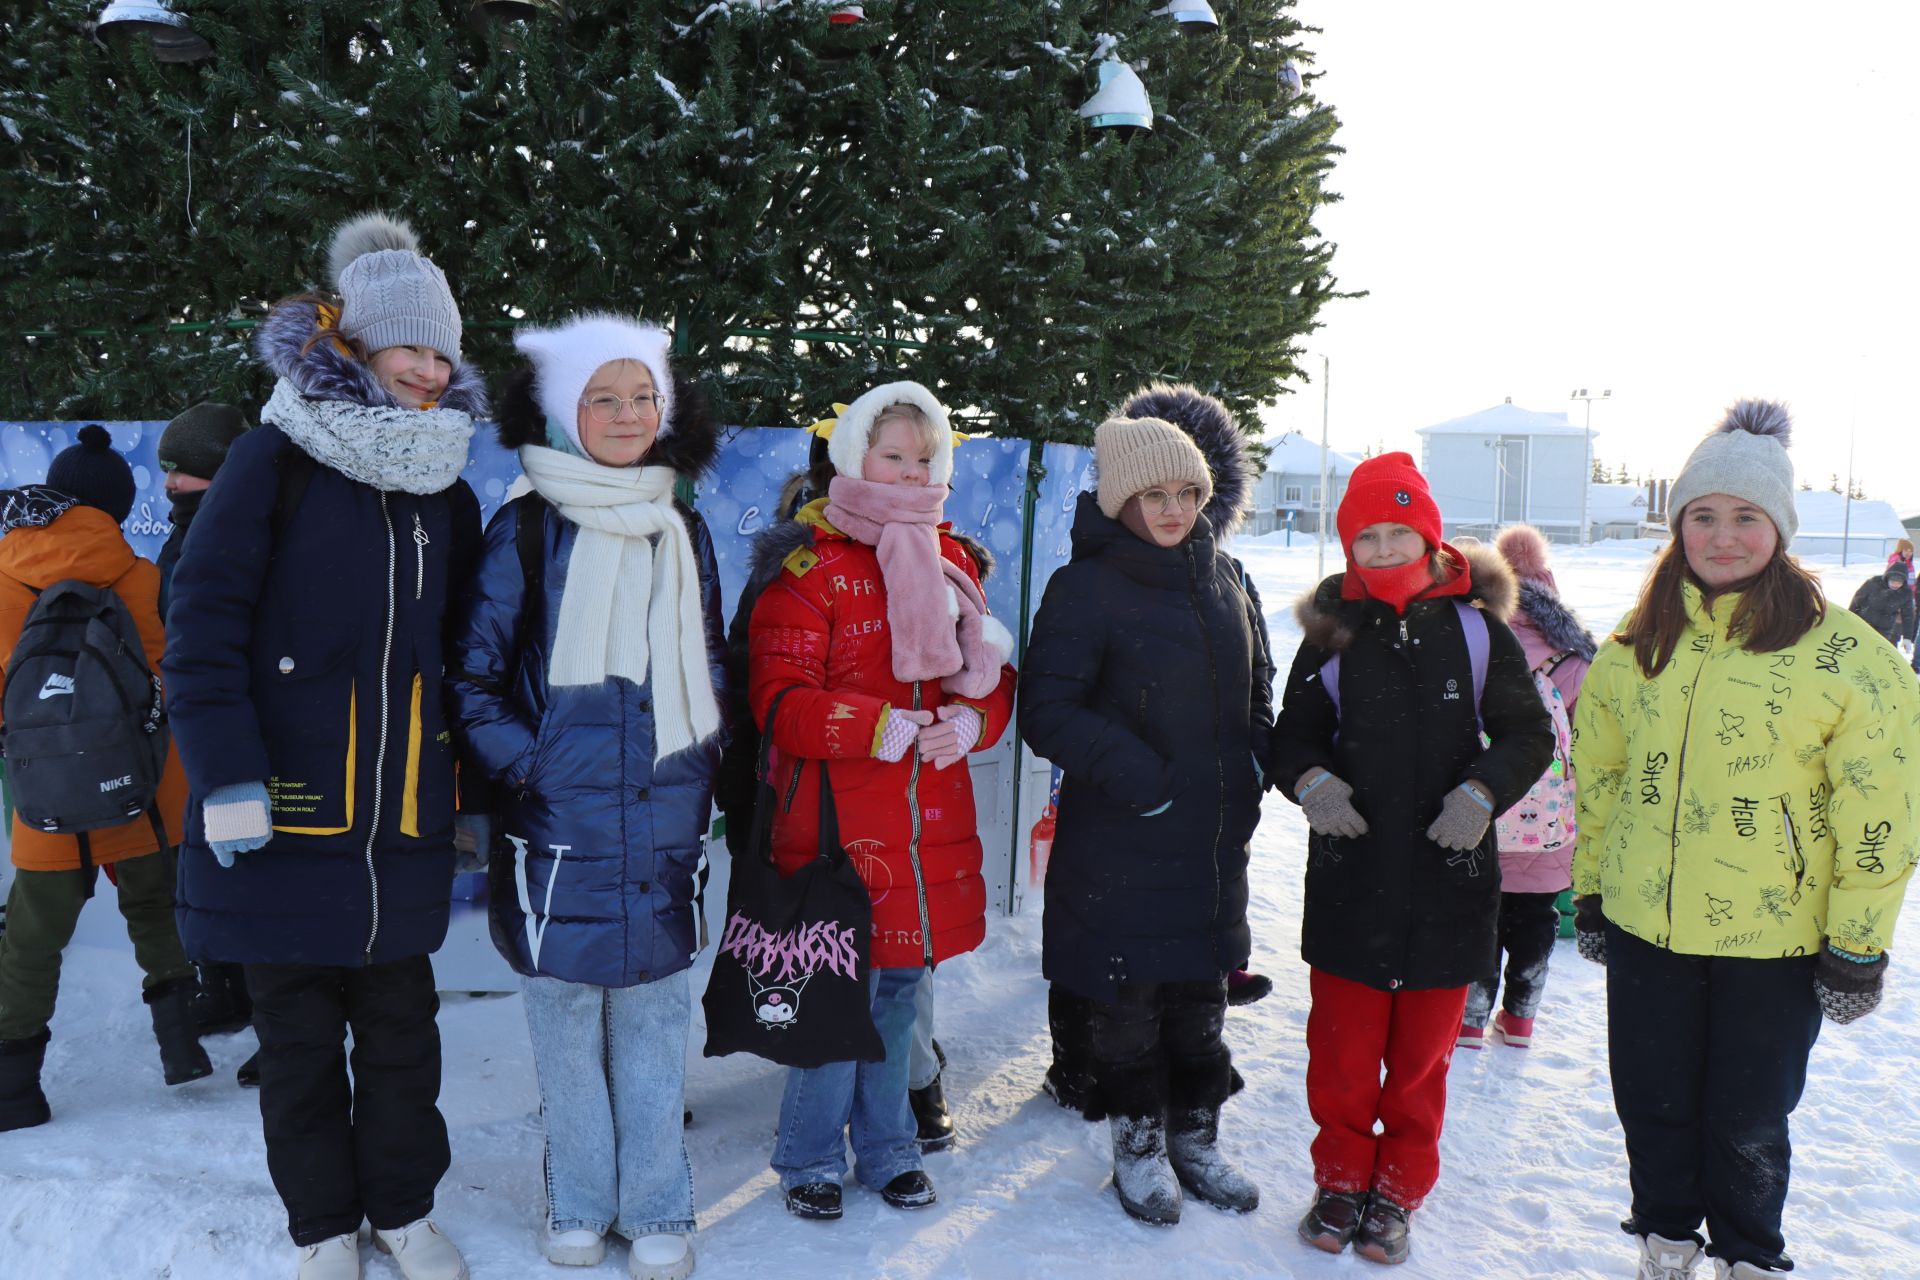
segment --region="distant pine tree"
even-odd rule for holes
[[[1146,1],[872,0],[860,25],[832,26],[822,0],[770,5],[682,0],[570,0],[569,17],[472,23],[470,1],[200,0],[184,8],[216,53],[195,66],[161,65],[143,48],[104,47],[90,34],[98,0],[50,0],[0,10],[0,124],[14,148],[0,178],[1,246],[0,417],[164,416],[202,397],[257,403],[268,387],[245,349],[261,303],[320,284],[327,230],[343,217],[375,205],[409,219],[452,282],[468,326],[465,351],[496,376],[511,366],[510,327],[588,307],[637,311],[674,327],[679,351],[737,423],[802,421],[884,377],[918,377],[975,422],[1006,433],[1082,440],[1125,391],[1154,376],[1193,380],[1244,412],[1278,394],[1335,283],[1313,220],[1337,152],[1333,111],[1287,83],[1286,67],[1311,63],[1289,0],[1222,0],[1218,33],[1188,35]],[[1153,131],[1129,138],[1089,128],[1077,113],[1109,48],[1138,68],[1158,113]]]

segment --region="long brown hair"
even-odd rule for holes
[[[1707,597],[1738,590],[1742,595],[1729,623],[1729,634],[1750,652],[1773,652],[1790,646],[1825,619],[1827,603],[1819,581],[1787,552],[1781,539],[1767,565],[1755,577]],[[1610,638],[1633,647],[1637,665],[1649,680],[1660,673],[1672,658],[1687,623],[1683,586],[1690,579],[1705,592],[1688,567],[1681,533],[1676,525],[1671,541],[1658,557],[1625,624]]]

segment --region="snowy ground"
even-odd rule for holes
[[[1223,1139],[1265,1191],[1262,1209],[1242,1218],[1194,1206],[1177,1229],[1155,1230],[1128,1221],[1103,1186],[1110,1171],[1105,1129],[1070,1116],[1037,1092],[1047,1061],[1037,896],[1018,918],[993,920],[986,947],[940,972],[939,1035],[951,1059],[946,1084],[963,1136],[957,1151],[928,1159],[942,1201],[928,1212],[901,1213],[854,1189],[840,1224],[800,1223],[785,1214],[768,1168],[779,1073],[754,1059],[702,1060],[695,1024],[688,1085],[700,1225],[698,1275],[721,1278],[978,1277],[1334,1277],[1378,1274],[1369,1262],[1308,1251],[1293,1234],[1309,1191],[1304,1073],[1305,974],[1296,953],[1304,828],[1295,807],[1271,797],[1255,843],[1253,919],[1257,965],[1277,978],[1275,995],[1228,1018],[1228,1035],[1250,1088],[1227,1108]],[[0,1273],[8,1277],[245,1280],[293,1274],[281,1207],[266,1176],[255,1097],[232,1085],[232,1070],[253,1048],[251,1032],[208,1042],[219,1074],[179,1090],[162,1087],[130,952],[79,945],[70,950],[46,1076],[54,1123],[0,1137]],[[1414,1255],[1401,1277],[1623,1277],[1631,1274],[1629,1242],[1615,1227],[1626,1206],[1626,1170],[1605,1063],[1603,973],[1561,942],[1532,1051],[1491,1048],[1456,1060],[1441,1184],[1415,1220]],[[1898,968],[1880,1013],[1851,1028],[1825,1027],[1795,1126],[1797,1157],[1786,1232],[1801,1275],[1866,1280],[1920,1277],[1920,1091],[1913,1087],[1920,999]],[[436,1215],[465,1251],[477,1280],[563,1274],[541,1262],[540,1134],[532,1069],[518,997],[449,998],[441,1015],[454,1160]],[[1614,621],[1630,601],[1649,558],[1643,543],[1560,552],[1556,573],[1569,599],[1596,631]],[[1240,546],[1265,598],[1283,670],[1299,637],[1288,604],[1314,575],[1314,549],[1273,535]],[[1842,601],[1875,566],[1842,567],[1817,563]],[[367,1251],[367,1276],[393,1280],[397,1267]],[[620,1249],[587,1275],[625,1275]]]

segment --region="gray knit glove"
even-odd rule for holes
[[[1585,959],[1604,966],[1608,962],[1602,896],[1596,893],[1577,896],[1572,900],[1575,907],[1575,935],[1578,952]]]
[[[1352,789],[1343,779],[1323,769],[1310,770],[1295,793],[1313,831],[1327,836],[1351,838],[1366,834],[1368,825],[1351,803]]]
[[[1484,797],[1471,784],[1463,783],[1447,794],[1440,815],[1426,832],[1427,838],[1449,850],[1468,851],[1479,846],[1493,818],[1492,802]]]
[[[1837,949],[1829,943],[1819,953],[1814,972],[1814,990],[1824,1016],[1835,1024],[1846,1025],[1874,1011],[1880,1002],[1888,958],[1886,953],[1870,958]]]

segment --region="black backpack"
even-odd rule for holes
[[[0,742],[15,808],[25,825],[44,832],[78,836],[83,872],[92,869],[87,832],[119,826],[146,813],[163,850],[170,844],[154,802],[168,756],[169,734],[161,683],[147,665],[136,624],[124,603],[111,589],[68,578],[38,591],[8,665],[0,709],[5,717]]]

